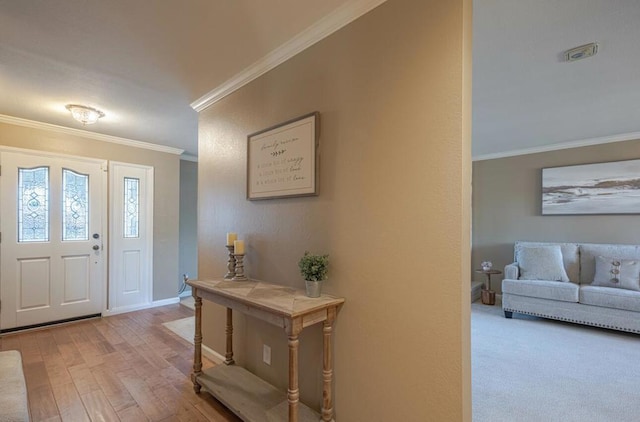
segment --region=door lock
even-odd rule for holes
[[[98,251],[100,248],[100,246],[98,245],[94,245],[92,248],[93,250]]]

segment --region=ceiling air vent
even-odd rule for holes
[[[598,50],[598,43],[590,43],[585,45],[584,45],[570,49],[565,52],[565,59],[570,62],[590,57],[596,54]]]

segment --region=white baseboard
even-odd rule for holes
[[[119,314],[157,307],[173,304],[176,304],[180,302],[180,297],[174,297],[176,298],[171,298],[155,301],[149,303],[127,306],[105,310],[102,313],[103,316],[111,316]]]

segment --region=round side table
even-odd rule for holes
[[[485,274],[487,278],[486,282],[483,286],[481,293],[481,299],[483,304],[488,305],[495,305],[495,291],[491,290],[491,275],[498,275],[503,273],[499,270],[489,269],[491,270],[476,269],[475,272]]]

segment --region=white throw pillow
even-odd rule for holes
[[[544,245],[546,246],[522,247],[519,252],[518,259],[518,264],[520,272],[520,279],[531,280],[540,280],[569,282],[569,280],[563,262],[561,247],[558,245]]]
[[[609,287],[640,291],[640,260],[627,260],[623,259],[598,256],[596,259],[596,268],[594,278],[592,285],[597,286]]]

